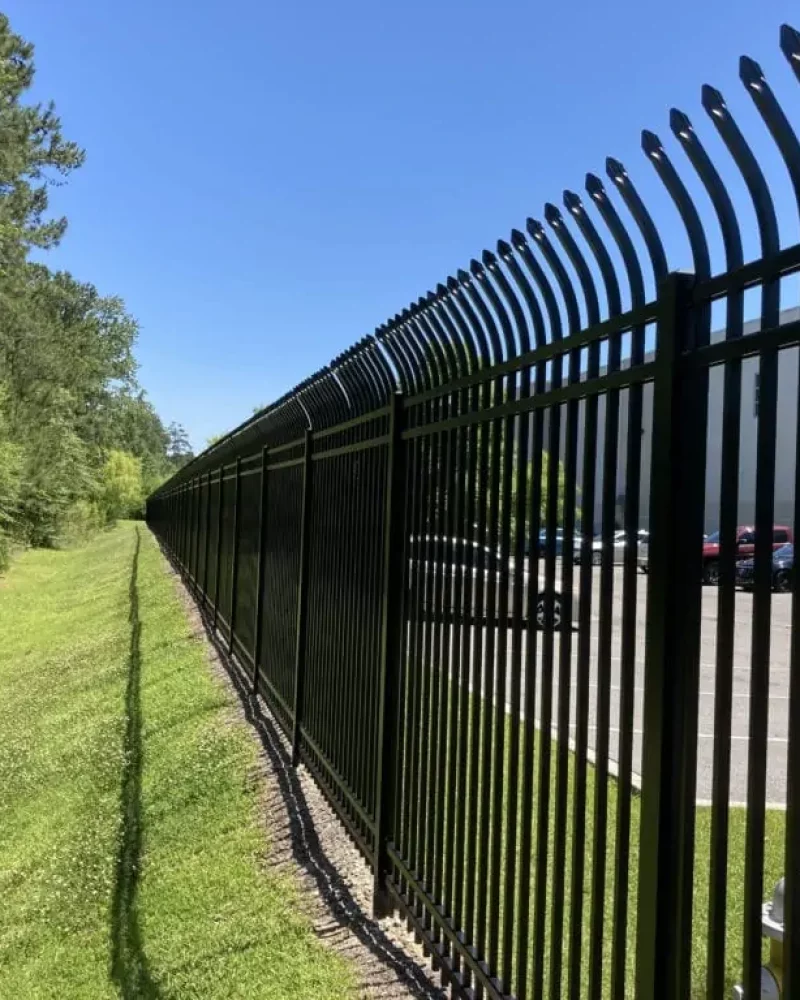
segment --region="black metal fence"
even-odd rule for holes
[[[761,909],[772,832],[765,803],[783,796],[781,868],[787,873],[784,996],[800,993],[800,601],[796,592],[772,596],[776,464],[790,463],[794,524],[800,524],[797,350],[800,321],[780,313],[800,266],[800,245],[779,246],[776,212],[765,176],[719,92],[704,88],[702,105],[748,190],[761,244],[760,258],[745,265],[738,217],[723,180],[686,116],[673,111],[670,126],[714,212],[726,259],[725,273],[712,275],[706,228],[689,190],[656,135],[644,132],[643,149],[674,204],[692,249],[693,274],[671,272],[657,227],[621,163],[606,163],[615,197],[590,173],[585,186],[599,222],[575,194],[565,193],[566,219],[554,205],[482,256],[186,466],[148,500],[148,520],[292,741],[294,756],[312,771],[374,871],[376,910],[399,907],[458,996],[722,997],[740,973],[750,997],[760,996]],[[800,207],[800,144],[757,64],[743,58],[740,76],[784,162]],[[753,594],[736,590],[739,511],[755,496]],[[703,588],[706,504],[719,511],[718,588]],[[743,476],[743,421],[756,420],[754,476]],[[780,45],[800,80],[800,35],[784,27]],[[742,377],[758,371],[758,412],[751,419]],[[756,332],[745,332],[747,290],[756,290]],[[792,454],[775,455],[779,430],[792,426]],[[793,366],[789,393],[779,398],[779,369]],[[717,432],[707,433],[717,396],[724,414]],[[719,494],[706,496],[712,465]],[[784,761],[772,779],[774,748]]]

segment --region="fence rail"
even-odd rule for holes
[[[721,95],[706,86],[701,103],[748,192],[761,245],[760,259],[744,263],[739,217],[724,181],[686,115],[673,110],[669,125],[715,215],[706,223],[660,139],[644,131],[642,147],[674,205],[692,251],[693,273],[672,272],[656,225],[623,165],[610,158],[606,167],[616,198],[590,173],[585,186],[596,217],[572,191],[564,194],[566,217],[553,205],[511,235],[187,465],[147,501],[148,520],[292,741],[294,761],[307,764],[374,871],[376,912],[400,908],[457,995],[472,997],[721,997],[740,972],[747,996],[759,996],[768,800],[775,781],[785,800],[786,903],[783,996],[800,992],[800,606],[792,573],[789,595],[773,596],[775,496],[784,481],[799,526],[798,356],[800,320],[786,312],[787,278],[800,272],[800,244],[780,247],[776,211],[765,175]],[[744,57],[740,76],[784,163],[800,208],[800,143],[758,65]],[[741,511],[754,496],[752,597],[737,590]],[[743,855],[743,903],[729,886],[737,782],[747,806]],[[800,81],[800,34],[784,26],[780,46]],[[727,268],[712,275],[707,235],[717,225]],[[757,411],[751,432],[742,378],[758,373]],[[709,510],[718,511],[719,545],[710,551],[704,535]],[[754,328],[745,326],[747,289],[761,294]],[[700,809],[711,809],[708,840],[697,833]],[[724,306],[722,326],[712,331],[715,302]],[[772,669],[778,643],[785,645],[785,665]],[[731,938],[733,913],[744,915]]]

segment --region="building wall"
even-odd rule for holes
[[[777,455],[775,485],[775,522],[793,527],[796,434],[797,430],[799,373],[797,348],[781,351],[779,362],[778,413],[776,443]],[[740,525],[754,522],[757,445],[757,389],[758,359],[743,361],[740,418],[740,459],[738,508]],[[717,529],[719,520],[721,473],[721,449],[723,422],[724,367],[711,369],[709,381],[705,526],[708,533]],[[639,431],[642,439],[642,471],[640,493],[640,527],[647,528],[649,521],[653,386],[649,383],[643,386],[643,420]],[[630,391],[621,389],[615,490],[615,515],[618,526],[622,526],[626,481]],[[594,451],[596,483],[593,529],[598,531],[602,520],[603,464],[607,402],[605,394],[598,400],[598,437]],[[579,413],[577,482],[579,490],[583,487],[584,437],[586,402],[581,400]],[[786,323],[800,319],[800,309],[790,309],[781,314],[780,323]],[[564,434],[566,410],[563,406],[560,458],[564,457]],[[745,333],[756,332],[759,322],[745,324]],[[548,420],[545,414],[545,448],[548,440]],[[723,334],[715,333],[711,340],[722,339]]]

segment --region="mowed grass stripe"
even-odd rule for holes
[[[256,749],[243,724],[233,721],[230,694],[210,674],[203,644],[193,636],[157,549],[145,526],[122,524],[82,549],[64,552],[32,551],[21,556],[0,584],[0,996],[27,998],[184,997],[196,998],[346,997],[356,995],[354,971],[344,960],[323,949],[305,918],[294,882],[264,866],[265,834],[260,821],[255,778]],[[142,540],[134,566],[137,530]]]

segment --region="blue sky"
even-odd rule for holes
[[[196,447],[245,418],[256,404],[269,402],[533,215],[540,218],[545,200],[560,203],[565,186],[582,192],[586,170],[602,174],[607,154],[621,159],[661,225],[672,266],[687,266],[690,258],[672,208],[639,147],[642,127],[656,131],[695,192],[668,126],[669,107],[685,110],[719,163],[742,212],[748,256],[756,251],[746,198],[698,101],[702,82],[717,85],[769,170],[786,243],[798,240],[797,213],[784,172],[737,74],[740,53],[757,59],[794,122],[800,122],[800,91],[777,46],[781,22],[800,23],[796,1],[753,0],[537,4],[440,0],[261,3],[254,0],[140,0],[133,4],[90,0],[8,0],[4,7],[14,28],[36,44],[36,99],[55,99],[67,135],[87,148],[87,165],[64,187],[52,191],[51,207],[71,219],[66,239],[47,260],[123,298],[140,323],[140,379],[165,421],[182,421]],[[713,239],[715,271],[723,266]]]

